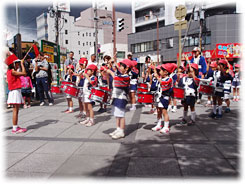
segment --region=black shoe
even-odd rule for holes
[[[181,121],[179,124],[182,125],[186,125],[187,123],[187,122],[183,117]]]
[[[211,118],[215,118],[216,116],[217,115],[212,112],[209,116]]]
[[[192,120],[186,124],[188,125],[186,126],[191,126],[195,124],[196,123]]]
[[[103,108],[101,108],[96,112],[102,113],[103,112]]]

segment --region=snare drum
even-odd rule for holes
[[[209,85],[204,84],[200,84],[199,91],[199,93],[210,96],[213,95],[214,91],[214,87]]]
[[[144,83],[138,83],[137,92],[148,92],[148,84]]]
[[[72,85],[65,85],[63,89],[64,93],[68,94],[74,97],[78,97],[79,91],[79,90],[76,86]]]
[[[68,81],[62,81],[61,84],[60,89],[63,90],[64,90],[64,86],[67,85],[76,85],[72,82]]]
[[[184,99],[185,97],[185,89],[184,88],[174,87],[173,88],[173,98],[178,99]]]
[[[62,92],[59,86],[55,85],[52,85],[51,89],[51,93],[55,94],[59,94],[62,93]]]
[[[93,100],[91,101],[95,101],[101,103],[102,103],[105,95],[106,94],[105,90],[103,90],[99,88],[92,88],[91,91],[91,95],[90,93],[89,99]]]
[[[109,87],[103,86],[98,87],[102,90],[104,90],[105,94],[103,98],[103,103],[105,104],[109,104],[111,94],[111,90],[109,89],[107,88]]]
[[[154,102],[154,93],[150,92],[140,92],[136,95],[138,95],[138,103],[145,104],[153,104]]]

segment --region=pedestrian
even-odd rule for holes
[[[155,98],[158,98],[158,96],[160,97],[161,95],[158,95],[157,90],[158,92],[159,83],[157,79],[154,75],[155,65],[152,64],[152,66],[151,64],[149,68],[148,66],[148,73],[149,73],[148,75],[150,80],[149,85],[150,83],[150,91],[151,93],[155,93]],[[154,104],[152,104],[151,107],[151,109],[149,113],[152,114],[152,113],[157,115],[157,106],[155,109]]]
[[[199,71],[198,71],[199,73],[197,77],[202,79],[204,79],[205,75],[207,71],[207,66],[205,58],[202,56],[201,55],[201,51],[199,47],[195,47],[192,51],[193,57],[190,62],[191,63],[196,63],[198,66]],[[200,92],[199,95],[197,99],[197,104],[200,104],[201,103],[201,99],[202,95]],[[188,57],[186,57],[186,61],[187,60],[189,61]]]
[[[64,77],[64,81],[67,81],[75,83],[76,81],[76,77],[77,76],[73,75],[74,71],[74,66],[72,65],[68,65],[67,68],[67,73]],[[73,113],[73,105],[72,96],[68,94],[66,94],[66,96],[68,108],[66,111],[63,112],[67,113]]]
[[[137,62],[136,61],[132,61],[133,64],[134,62],[134,65],[129,73],[130,79],[130,92],[129,94],[131,106],[130,111],[136,110],[136,94],[138,81],[138,77],[139,71],[136,67],[137,66]]]
[[[228,65],[226,60],[223,59],[219,60],[218,66],[219,70],[214,72],[214,78],[213,76],[215,89],[214,91],[213,100],[213,111],[209,116],[209,117],[214,118],[218,118],[218,119],[222,118],[222,105],[224,94],[224,87],[225,81],[232,80],[232,76],[228,73],[226,72],[228,68]],[[217,112],[217,102],[218,104],[218,115]]]
[[[145,64],[143,65],[143,69],[142,74],[143,82],[149,82],[148,75],[147,74],[148,68],[151,64],[151,57],[150,56],[146,56],[145,60]]]
[[[127,59],[123,59],[125,60],[120,61],[116,72],[115,73],[108,69],[107,72],[109,74],[113,77],[113,81],[112,102],[112,115],[116,117],[116,126],[117,126],[116,130],[115,130],[109,134],[112,138],[113,139],[117,139],[124,138],[125,136],[125,123],[126,125],[125,118],[126,106],[128,102],[128,98],[127,97],[129,92],[130,80],[129,73],[131,69],[132,65],[132,64],[131,60]]]
[[[27,76],[20,76],[21,84],[21,91],[24,101],[24,107],[25,109],[31,107],[31,103],[30,105],[31,99],[32,89],[33,87],[32,82],[30,76],[26,75]]]
[[[98,80],[96,76],[97,68],[97,66],[93,64],[91,64],[87,66],[86,70],[87,71],[83,74],[85,78],[84,82],[83,93],[84,105],[85,103],[86,118],[81,121],[80,124],[85,125],[88,127],[95,125],[94,119],[94,115],[93,106],[95,103],[88,97],[90,96],[92,87],[96,87],[98,83]]]
[[[40,106],[43,106],[45,104],[44,101],[44,92],[46,96],[47,97],[49,102],[49,106],[51,106],[53,105],[52,100],[49,95],[48,75],[48,68],[49,66],[47,61],[45,57],[43,52],[40,52],[38,58],[35,59],[35,69],[36,75],[37,89],[39,94],[40,102]]]
[[[198,72],[198,65],[195,63],[191,63],[186,66],[187,70],[187,76],[181,78],[177,86],[185,89],[185,97],[182,101],[183,107],[184,105],[183,116],[181,124],[186,124],[186,122],[188,126],[194,125],[196,121],[196,118],[195,105],[197,93],[197,89],[199,85],[199,81],[201,81],[197,78]],[[187,123],[188,107],[190,107],[191,113],[191,120],[188,122]]]
[[[76,73],[76,69],[77,61],[74,57],[74,52],[72,51],[70,51],[69,56],[65,61],[64,64],[64,70],[66,75],[68,71],[67,70],[67,66],[72,65],[74,66],[74,70]]]
[[[173,94],[172,96],[173,92],[173,87],[177,85],[177,65],[174,63],[170,63],[170,64],[172,67],[172,73],[170,75],[171,79],[172,77],[173,82],[173,86],[170,91],[170,95],[171,93],[169,101],[168,111],[170,111],[174,113],[178,112],[177,111],[177,100],[174,98],[172,98]],[[173,103],[173,109],[172,106],[172,101]]]
[[[98,64],[96,60],[96,55],[94,54],[92,54],[89,61],[88,60],[88,65],[93,64],[97,66],[98,66]]]
[[[161,95],[157,104],[158,107],[158,111],[157,115],[158,121],[156,126],[151,129],[154,131],[159,131],[164,134],[169,133],[170,129],[169,128],[169,117],[167,109],[168,109],[170,93],[170,90],[173,85],[172,77],[171,79],[169,76],[172,71],[172,66],[168,63],[166,64],[159,65],[158,68],[157,66],[154,72],[155,76],[159,82],[160,83]],[[162,116],[164,120],[164,125],[162,125]]]
[[[51,86],[53,79],[52,71],[52,67],[50,63],[48,63],[48,90],[50,98],[52,103],[54,103],[54,100],[53,95],[51,91]],[[44,57],[48,58],[48,56],[46,56]]]
[[[233,93],[233,101],[239,101],[240,99],[240,94],[241,78],[240,66],[239,64],[235,64],[235,75],[232,83]]]
[[[23,133],[27,131],[27,129],[26,128],[22,128],[18,126],[18,119],[19,109],[20,105],[24,102],[23,98],[21,94],[21,83],[20,76],[25,76],[26,74],[25,68],[24,65],[24,60],[21,60],[21,61],[13,54],[9,56],[8,56],[5,62],[8,66],[7,74],[8,88],[10,91],[8,95],[8,97],[7,104],[12,105],[13,105],[13,124],[12,133]],[[21,71],[18,70],[21,68]]]
[[[79,68],[76,73],[73,74],[77,77],[76,82],[76,86],[80,87],[79,88],[79,93],[78,98],[79,108],[80,112],[77,117],[84,118],[86,117],[86,113],[84,105],[83,94],[84,81],[85,79],[83,75],[85,71],[85,69],[87,66],[88,61],[87,60],[85,57],[81,57],[83,58],[80,58],[79,63]]]
[[[106,70],[109,69],[105,66],[101,66],[99,75],[98,80],[98,82],[99,86],[104,87],[106,87],[109,91],[109,74],[106,73]],[[100,103],[100,109],[97,111],[100,113],[106,112],[106,106],[107,108],[106,102],[104,105],[104,101],[103,103]]]

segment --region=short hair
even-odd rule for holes
[[[72,51],[68,52],[74,54],[74,52]]]
[[[94,54],[92,54],[91,57],[93,56],[97,56]]]

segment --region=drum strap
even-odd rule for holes
[[[190,87],[189,86],[194,82],[192,78],[183,77],[183,82],[185,90],[185,95],[188,96],[195,96],[195,89],[194,89]]]

